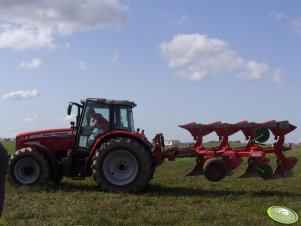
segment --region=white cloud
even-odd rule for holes
[[[118,26],[122,25],[126,18],[126,14],[129,10],[127,6],[120,4],[118,0],[86,0],[78,1],[68,0],[60,1],[62,0],[43,1],[29,0],[25,1],[21,0],[17,0],[13,1],[0,1],[0,15],[6,19],[6,20],[18,22],[23,21],[45,27],[53,27],[64,33],[68,33],[75,30],[88,30],[92,28],[101,28],[111,26]]]
[[[117,0],[84,0],[80,1],[66,0],[63,1],[59,0],[45,1],[29,0],[25,1],[21,0],[16,0],[12,1],[0,1],[0,17],[5,23],[0,30],[0,48],[10,48],[17,49],[54,47],[53,38],[56,35],[65,35],[77,31],[87,31],[93,29],[99,29],[109,27],[119,27],[125,22],[128,10],[128,6],[122,4]]]
[[[16,137],[16,133],[17,135],[20,131],[20,129],[18,128],[11,127],[9,128],[8,128],[0,130],[0,138],[14,138]]]
[[[301,36],[301,18],[297,19],[296,19],[290,22],[289,24],[292,29],[299,35]]]
[[[168,60],[169,67],[173,69],[177,69],[176,76],[184,78],[192,81],[199,80],[214,74],[223,74],[229,72],[238,73],[237,77],[241,79],[259,79],[265,76],[270,78],[276,82],[282,81],[281,69],[279,69],[272,71],[267,64],[254,61],[247,61],[238,55],[235,51],[231,49],[227,42],[214,38],[210,38],[202,34],[178,34],[169,42],[162,42],[159,47],[162,55]]]
[[[75,121],[76,119],[76,115],[74,114],[70,114],[72,115],[67,115],[61,119],[63,120],[61,121]]]
[[[79,67],[81,71],[89,70],[88,69],[88,68],[87,64],[83,61],[82,60],[79,64]]]
[[[40,91],[36,90],[28,91],[24,90],[20,90],[18,91],[14,91],[4,94],[2,98],[6,100],[18,100],[29,99],[36,98],[40,96],[42,96],[41,95]]]
[[[27,62],[21,62],[20,66],[21,68],[30,69],[35,69],[39,67],[41,65],[42,61],[43,60],[39,59],[33,58],[31,61]]]
[[[267,64],[263,63],[259,63],[255,61],[249,61],[244,65],[245,71],[242,72],[238,74],[238,77],[244,79],[254,80],[255,79],[259,79],[263,76],[268,74],[269,72],[269,68]]]
[[[245,70],[236,76],[242,79],[255,80],[260,79],[266,77],[270,79],[276,83],[280,83],[279,84],[283,82],[283,76],[282,69],[280,68],[273,70],[272,71],[266,63],[259,63],[255,61],[248,61],[244,66]]]
[[[69,49],[71,45],[70,43],[65,43],[64,47],[65,49]]]
[[[113,55],[111,59],[111,62],[116,62],[119,58],[119,53],[116,51]]]
[[[176,22],[177,25],[182,25],[188,22],[190,18],[189,16],[185,14],[186,15],[182,15]]]
[[[255,88],[251,85],[249,85],[246,87],[247,91],[251,91]]]
[[[275,20],[287,20],[288,18],[288,17],[284,12],[278,11],[279,12],[275,12],[271,13],[271,17]]]
[[[282,83],[283,81],[283,74],[281,69],[279,68],[275,70],[270,74],[270,77],[277,83]]]
[[[298,18],[294,19],[289,17],[289,16],[282,12],[273,12],[272,14],[271,12],[271,17],[275,20],[283,20],[287,21],[287,25],[293,30],[300,36],[301,36],[301,18]]]
[[[34,49],[43,48],[54,48],[52,41],[51,33],[52,33],[51,29],[35,27],[30,25],[8,24],[2,24],[0,27],[0,48],[11,48],[15,50],[21,50],[30,48]]]
[[[198,61],[190,65],[184,70],[177,72],[176,76],[185,78],[189,80],[200,80],[212,74],[216,74],[228,72],[238,67],[242,64],[243,64],[243,59],[237,57],[235,53],[231,51],[224,51],[226,52],[222,52],[219,54],[214,54],[210,56],[204,57],[200,57],[202,58]]]
[[[28,117],[23,120],[25,123],[32,123],[36,122],[41,118],[40,115],[37,114],[31,117]]]
[[[175,36],[171,42],[163,42],[159,47],[163,56],[165,56],[169,61],[169,66],[173,68],[183,66],[190,63],[195,60],[209,56],[216,53],[219,53],[227,49],[228,49],[228,44],[221,40],[215,39],[211,39],[204,35],[198,34],[180,34]]]
[[[292,95],[291,91],[286,91],[282,94],[284,95],[282,96],[289,97]]]

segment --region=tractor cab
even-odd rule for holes
[[[129,132],[134,132],[134,122],[133,117],[132,108],[136,106],[135,102],[103,99],[91,98],[87,98],[89,99],[82,100],[81,104],[70,102],[68,107],[67,114],[71,116],[72,106],[76,105],[78,109],[77,111],[76,122],[71,122],[72,127],[77,129],[76,142],[76,146],[78,150],[84,151],[91,150],[97,138],[107,133],[118,130]]]
[[[143,185],[150,180],[152,172],[154,171],[150,153],[152,145],[147,139],[143,132],[135,132],[132,108],[137,105],[133,102],[122,100],[114,100],[94,98],[89,98],[81,101],[81,104],[70,102],[68,107],[67,114],[71,115],[73,105],[77,107],[77,111],[76,122],[71,122],[71,127],[76,133],[74,151],[69,151],[66,157],[62,158],[63,175],[75,179],[83,179],[87,176],[93,175],[99,185],[104,186],[103,190],[116,190],[114,189],[128,190],[128,184],[132,184],[133,189],[140,189],[140,177],[138,172],[141,165],[145,164],[145,172],[141,174],[141,180],[143,180]],[[106,183],[102,182],[103,178],[105,178]],[[147,163],[142,164],[145,159]]]

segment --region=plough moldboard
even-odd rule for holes
[[[165,150],[164,146],[164,138],[162,134],[157,134],[154,139],[155,146],[153,155],[158,165],[163,163],[164,159],[173,160],[182,157],[196,157],[196,162],[195,167],[187,176],[204,175],[209,181],[220,181],[233,170],[240,166],[243,161],[243,157],[247,158],[248,165],[246,171],[238,178],[243,178],[259,176],[265,179],[285,177],[289,175],[297,162],[297,158],[284,156],[284,152],[292,149],[292,145],[284,146],[285,135],[297,128],[287,121],[278,121],[274,120],[263,123],[257,123],[244,121],[233,124],[223,123],[220,121],[209,124],[201,124],[194,122],[178,126],[189,131],[194,138],[195,142],[194,146],[181,148],[175,147]],[[248,142],[242,147],[231,147],[229,143],[229,137],[241,130]],[[211,147],[203,147],[203,137],[213,132],[216,133],[220,141],[217,146]],[[265,156],[270,153],[275,153],[277,166],[275,170],[269,165],[270,159]],[[272,146],[265,146],[264,142],[268,141],[271,132],[274,136],[275,142]]]

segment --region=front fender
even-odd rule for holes
[[[53,176],[57,176],[58,174],[58,162],[56,157],[53,152],[51,152],[46,146],[39,144],[41,143],[35,142],[28,142],[23,145],[26,147],[35,148],[39,150],[48,160],[50,164],[50,166],[52,170],[52,174]]]

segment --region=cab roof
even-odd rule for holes
[[[134,101],[122,100],[115,100],[103,98],[89,98],[81,100],[81,103],[84,104],[88,101],[96,102],[110,105],[123,105],[132,107],[132,108],[136,106],[136,103],[132,102]]]

